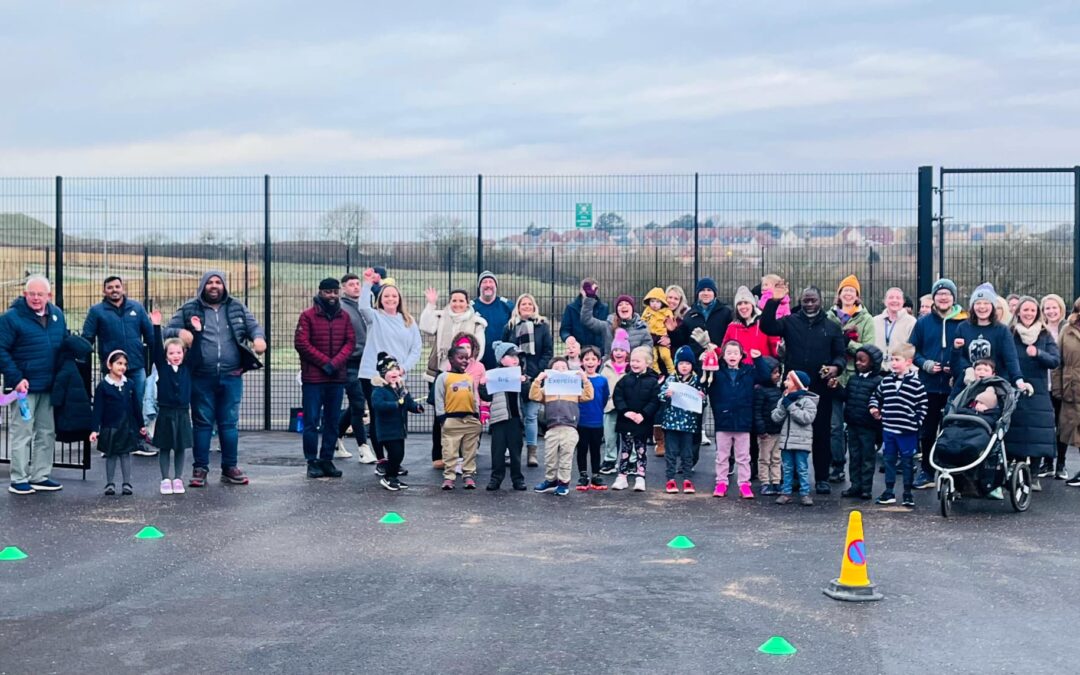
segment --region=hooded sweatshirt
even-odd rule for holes
[[[360,314],[367,327],[367,342],[359,369],[359,377],[363,379],[374,379],[378,374],[377,369],[378,353],[383,352],[396,358],[404,372],[408,373],[417,363],[421,355],[422,342],[418,326],[415,321],[406,327],[403,315],[399,312],[391,316],[381,310],[370,307],[367,299],[371,297],[372,287],[369,283],[362,287],[360,300],[358,307]]]
[[[191,320],[192,316],[198,316],[202,324],[196,370],[197,374],[214,375],[239,371],[241,367],[240,343],[265,338],[264,332],[249,309],[240,302],[229,295],[223,272],[216,270],[210,270],[203,274],[198,287],[198,294],[179,308],[163,331],[165,338],[178,337],[181,329],[193,330]],[[223,295],[216,307],[210,305],[203,298],[206,285],[210,278],[217,276],[223,282]]]

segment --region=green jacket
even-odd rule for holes
[[[848,339],[846,347],[846,366],[840,377],[840,386],[846,386],[848,380],[855,372],[854,358],[857,351],[865,345],[874,343],[875,335],[873,316],[864,306],[844,323],[839,316],[840,308],[834,306],[828,310],[828,318],[838,325]]]

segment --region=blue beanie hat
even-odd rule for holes
[[[947,278],[941,278],[934,283],[931,290],[931,296],[936,295],[938,291],[943,290],[941,289],[947,290],[952,294],[955,303],[958,296],[958,292],[956,284],[951,280]]]
[[[676,364],[686,361],[696,366],[696,360],[692,349],[687,345],[683,345],[676,351],[674,360]]]
[[[697,283],[695,291],[695,294],[699,293],[703,290],[708,289],[712,291],[713,293],[718,295],[718,289],[714,280],[710,277],[702,277]]]
[[[998,296],[992,284],[987,282],[977,286],[970,298],[969,306],[974,305],[975,302],[980,301],[987,301],[992,304],[996,303]]]
[[[809,387],[811,381],[809,375],[805,371],[797,370],[793,372],[802,385],[804,389]]]

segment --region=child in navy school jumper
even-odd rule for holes
[[[594,394],[592,399],[579,403],[578,440],[576,453],[579,475],[577,491],[596,490],[606,490],[607,488],[600,474],[601,464],[601,450],[604,443],[604,410],[610,395],[607,378],[598,372],[601,362],[600,351],[594,346],[589,345],[581,351],[580,361],[581,366],[592,385]],[[588,472],[587,461],[591,461],[592,469],[591,480]]]
[[[160,493],[165,495],[186,493],[182,476],[186,450],[193,447],[193,432],[191,420],[191,365],[185,353],[183,342],[177,337],[162,342],[161,313],[155,309],[150,316],[154,329],[154,339],[151,350],[157,376],[156,389],[157,417],[154,425],[153,444],[159,451],[159,467],[161,474]],[[192,318],[193,334],[197,341],[201,333],[201,322],[197,316]],[[169,479],[170,453],[172,457],[173,478]]]
[[[128,362],[126,353],[122,350],[115,350],[106,357],[107,372],[95,389],[93,405],[93,429],[88,440],[97,443],[97,449],[106,456],[106,495],[115,495],[114,475],[117,462],[122,466],[122,495],[132,495],[130,453],[136,449],[138,437],[146,432],[142,425],[142,406],[133,386],[125,377]]]
[[[878,504],[895,504],[895,491],[897,455],[899,457],[904,481],[903,506],[913,509],[915,505],[912,492],[914,479],[913,460],[918,443],[919,431],[927,413],[927,394],[912,363],[916,349],[909,343],[902,343],[891,348],[891,373],[883,379],[871,397],[869,404],[870,413],[883,424],[883,450],[885,466],[885,490],[877,500]]]
[[[672,385],[678,383],[692,387],[697,391],[701,398],[705,398],[704,387],[694,370],[697,360],[691,348],[684,344],[676,351],[674,361],[675,373],[666,378],[659,391],[659,398],[663,405],[658,420],[667,444],[665,455],[666,493],[678,493],[678,485],[675,479],[678,464],[681,458],[684,475],[682,487],[684,493],[690,494],[696,493],[691,478],[693,463],[693,448],[696,443],[702,415],[670,404],[673,397]]]

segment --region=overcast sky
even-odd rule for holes
[[[234,0],[92,1],[0,0],[0,174],[10,175],[438,174],[910,170],[919,165],[1068,165],[1080,162],[1080,12],[1075,1],[1049,2],[837,0],[718,3],[665,0],[606,2],[395,2]]]

